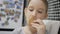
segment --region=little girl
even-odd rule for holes
[[[48,5],[47,0],[30,0],[28,5],[25,9],[25,15],[27,23],[27,24],[23,29],[25,33],[26,34],[45,34],[46,32],[46,27],[42,20],[46,19],[48,15],[47,13],[48,9]]]

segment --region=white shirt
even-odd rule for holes
[[[45,24],[46,24],[46,28],[47,32],[45,33],[50,34],[58,34],[59,27],[60,25],[60,21],[48,20],[44,20]]]

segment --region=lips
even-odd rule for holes
[[[40,23],[38,22],[32,22],[38,24]]]

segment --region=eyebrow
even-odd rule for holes
[[[33,6],[29,6],[28,8],[35,8]],[[44,12],[44,9],[40,8],[37,10],[43,10]]]
[[[30,8],[34,8],[31,6],[27,7]]]
[[[44,12],[44,9],[40,8],[37,10],[43,10]]]

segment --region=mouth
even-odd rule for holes
[[[31,17],[30,21],[29,19],[29,24],[34,23],[39,24],[39,22],[34,22],[34,20],[37,20],[33,18],[35,17]]]
[[[38,24],[40,23],[38,22],[32,22]]]

